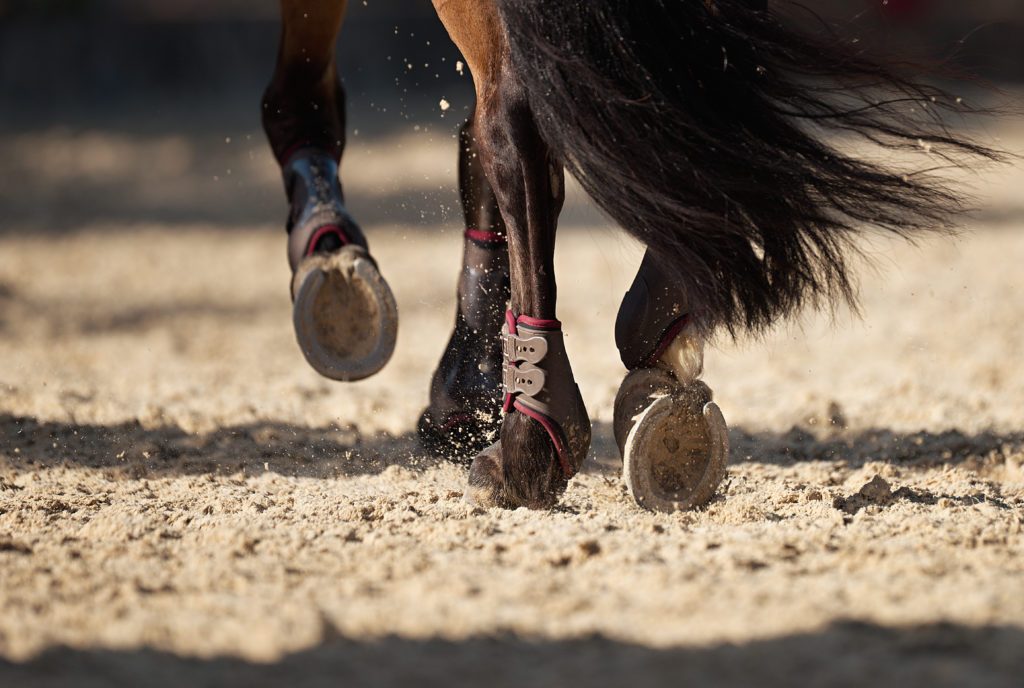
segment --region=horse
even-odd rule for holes
[[[847,257],[865,226],[911,238],[949,225],[963,200],[933,173],[914,173],[845,152],[832,142],[837,135],[861,138],[885,150],[927,149],[930,159],[954,166],[1000,154],[950,132],[940,114],[964,109],[958,99],[828,33],[795,28],[763,0],[593,0],[565,3],[542,0],[433,0],[433,6],[472,74],[476,103],[459,136],[459,187],[466,226],[455,325],[431,381],[430,400],[417,425],[422,444],[439,455],[470,461],[466,499],[481,506],[547,508],[554,504],[589,452],[591,425],[566,352],[557,313],[553,245],[567,170],[606,214],[647,249],[616,318],[615,340],[627,371],[615,402],[613,424],[627,485],[639,505],[664,512],[694,508],[709,502],[727,470],[728,429],[707,385],[701,381],[704,345],[715,332],[756,333],[802,307],[857,303]],[[287,226],[296,337],[308,361],[320,373],[338,380],[357,380],[378,371],[392,354],[397,328],[397,304],[357,222],[346,212],[338,166],[345,144],[345,94],[335,65],[334,48],[347,0],[281,0],[282,29],[277,64],[262,101],[262,124],[281,169],[290,206]]]

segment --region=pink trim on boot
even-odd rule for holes
[[[688,314],[678,319],[669,329],[659,345],[658,349],[644,362],[643,367],[649,367],[654,365],[661,357],[674,340],[677,335],[691,322],[691,316]]]
[[[492,243],[497,242],[506,243],[507,241],[506,235],[496,232],[485,231],[473,229],[466,229],[464,232],[464,237],[475,241]]]
[[[560,429],[550,418],[517,402],[513,404],[515,409],[527,415],[541,424],[548,434],[553,443],[558,454],[563,473],[567,479],[572,478],[575,473],[570,466],[567,453]]]
[[[521,315],[516,320],[516,324],[521,323],[530,327],[545,329],[561,329],[561,321],[554,319],[542,319],[534,318],[529,316]]]
[[[308,243],[306,251],[307,256],[311,255],[315,252],[315,248],[320,239],[329,234],[334,234],[338,236],[344,246],[352,243],[342,229],[334,225],[327,225],[316,230]]]

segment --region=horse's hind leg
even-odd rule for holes
[[[475,458],[471,467],[468,498],[482,505],[545,507],[552,504],[581,464],[590,443],[590,424],[565,353],[560,322],[555,319],[555,284],[553,264],[555,224],[563,199],[561,165],[553,160],[536,127],[531,110],[511,68],[495,8],[490,0],[433,0],[439,16],[470,66],[477,92],[475,128],[483,168],[492,187],[507,228],[511,271],[511,303],[502,340],[504,361],[503,384],[505,417],[501,426],[500,440]]]
[[[659,511],[677,511],[701,506],[710,500],[725,474],[728,454],[728,438],[724,420],[717,406],[711,400],[711,390],[699,378],[703,364],[703,340],[687,309],[685,297],[660,268],[655,257],[647,252],[633,284],[621,304],[616,323],[616,340],[623,362],[630,371],[622,383],[615,402],[613,424],[615,438],[623,457],[623,472],[628,489],[639,505]]]
[[[509,265],[505,226],[498,209],[496,200],[482,168],[471,116],[460,132],[459,166],[459,184],[466,227],[463,243],[463,264],[457,290],[458,304],[454,329],[445,351],[432,379],[429,405],[420,418],[419,435],[425,446],[437,454],[451,458],[472,457],[495,440],[500,423],[502,359],[500,332],[509,295]]]
[[[293,321],[298,341],[307,361],[322,375],[341,380],[356,380],[377,372],[392,355],[397,332],[397,311],[393,295],[370,256],[365,236],[346,210],[337,168],[345,143],[344,93],[335,66],[334,42],[344,15],[347,0],[281,0],[282,31],[276,68],[263,100],[263,126],[282,171],[290,209],[288,221],[288,257],[292,272]]]

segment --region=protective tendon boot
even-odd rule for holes
[[[504,412],[510,412],[514,409],[529,416],[541,424],[548,434],[557,452],[566,482],[578,472],[590,447],[591,435],[591,424],[567,357],[560,322],[556,320],[541,320],[525,316],[514,317],[510,310],[506,315],[506,324],[502,331]]]
[[[623,300],[616,321],[615,336],[622,360],[629,370],[615,400],[613,422],[615,438],[623,458],[623,474],[628,490],[640,506],[656,511],[673,512],[706,505],[725,476],[728,453],[728,439],[725,421],[706,384],[697,379],[703,367],[703,343],[687,308],[687,299],[648,252],[634,281]]]
[[[501,234],[468,230],[465,235],[463,268],[458,286],[458,306],[454,330],[432,379],[429,405],[421,416],[418,428],[421,441],[428,450],[446,458],[469,459],[494,442],[500,427],[502,354],[500,332],[509,295],[509,271],[507,245]]]
[[[298,342],[306,359],[317,372],[329,378],[345,381],[359,380],[377,372],[386,364],[394,350],[398,319],[394,296],[368,252],[366,239],[343,205],[337,162],[331,153],[321,148],[304,146],[288,155],[282,169],[290,204],[288,256],[292,273],[293,321]]]

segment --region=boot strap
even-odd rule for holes
[[[590,423],[565,353],[560,323],[554,320],[542,321],[522,317],[516,318],[509,311],[502,334],[504,411],[518,410],[536,420],[545,428],[557,451],[565,477],[569,478],[577,472],[589,448],[590,440]]]

